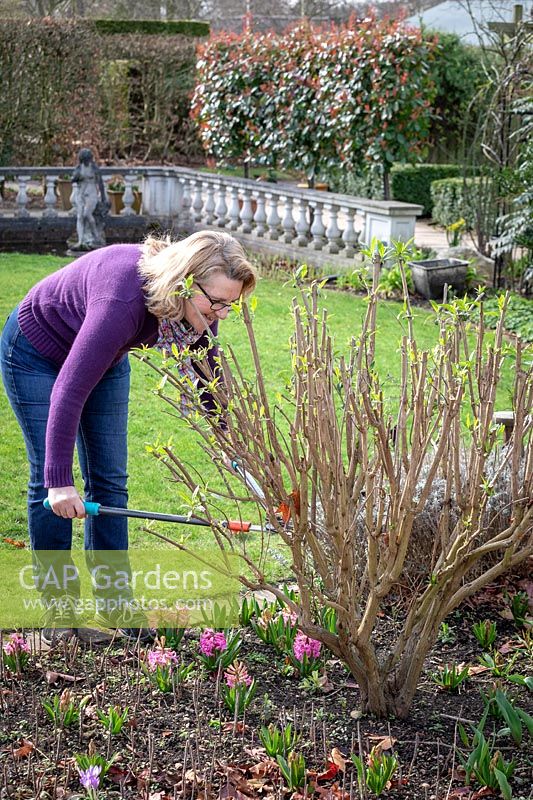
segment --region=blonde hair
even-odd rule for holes
[[[239,242],[227,233],[207,230],[196,232],[181,241],[173,241],[168,237],[162,239],[150,236],[144,241],[142,254],[139,264],[139,273],[145,281],[145,291],[147,309],[158,318],[183,319],[184,313],[185,297],[179,293],[180,285],[189,275],[200,283],[207,280],[215,274],[221,273],[231,280],[242,282],[242,295],[245,296],[251,293],[255,287],[258,275],[256,270],[247,259],[243,248]]]

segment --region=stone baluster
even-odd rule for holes
[[[191,186],[191,180],[187,177],[180,177],[180,183],[182,187],[182,195],[180,217],[180,222],[187,227],[191,222],[191,208],[192,200],[190,188]]]
[[[297,239],[296,240],[297,245],[301,247],[307,247],[309,243],[309,234],[308,205],[306,198],[297,198],[296,202],[298,209],[298,218],[296,224]]]
[[[72,183],[72,188],[70,200],[72,208],[67,212],[69,216],[77,217],[77,206],[79,191],[79,184],[77,181]]]
[[[322,250],[325,243],[325,236],[326,230],[323,222],[323,218],[322,214],[323,210],[323,202],[313,201],[313,221],[311,227],[312,240],[311,245],[312,249],[317,250]]]
[[[58,216],[58,212],[56,208],[57,199],[55,191],[55,176],[45,176],[46,188],[44,199],[45,205],[46,207],[43,213],[43,217],[47,217],[49,218]]]
[[[226,200],[226,187],[222,182],[216,183],[217,199],[215,211],[216,219],[216,226],[224,228],[228,221],[227,214],[228,210]]]
[[[360,213],[362,217],[363,221],[362,227],[360,232],[358,241],[366,244],[366,232],[368,228],[367,213],[364,209],[360,209]]]
[[[232,186],[230,192],[229,223],[229,229],[232,231],[236,231],[240,226],[240,218],[239,191],[237,186]]]
[[[346,224],[342,235],[342,239],[344,243],[346,257],[353,257],[357,249],[358,243],[359,232],[355,231],[354,223],[355,209],[348,207],[341,207],[346,217]]]
[[[120,213],[123,216],[135,215],[135,212],[132,207],[135,199],[133,192],[133,184],[137,177],[134,173],[128,173],[124,175],[124,186],[125,188],[123,198],[124,207]]]
[[[196,223],[202,222],[202,212],[204,204],[202,189],[203,184],[201,180],[194,180],[194,193],[192,206],[193,214],[193,218]]]
[[[28,201],[27,187],[30,180],[30,176],[17,176],[18,186],[18,191],[16,199],[16,203],[18,208],[14,216],[21,217],[26,217],[30,216],[28,209],[26,208]]]
[[[175,216],[181,220],[183,202],[184,186],[177,174],[166,177],[165,209],[164,213],[170,217]]]
[[[241,231],[244,233],[251,233],[252,229],[252,224],[254,211],[252,203],[252,193],[250,189],[244,188],[242,192],[242,206],[240,215],[242,224],[241,225]]]
[[[283,196],[284,206],[285,210],[283,218],[282,225],[284,231],[283,240],[285,243],[290,244],[296,236],[296,232],[293,214],[293,198],[290,196]]]
[[[205,184],[206,188],[206,200],[204,209],[205,217],[205,221],[207,225],[212,225],[214,221],[216,204],[215,203],[215,188],[214,183],[208,182]]]
[[[280,231],[281,219],[278,213],[278,196],[271,192],[266,192],[266,198],[269,205],[269,209],[267,217],[268,234],[270,239],[275,240],[279,239]]]
[[[265,208],[265,204],[266,202],[264,193],[261,191],[256,191],[257,203],[257,208],[254,217],[254,221],[256,225],[255,230],[255,235],[259,237],[263,237],[267,229],[266,223],[267,219]]]
[[[338,208],[336,204],[332,203],[326,203],[325,206],[329,216],[328,226],[326,231],[326,235],[328,242],[327,249],[330,254],[337,254],[343,246],[341,235],[341,232],[338,225]]]

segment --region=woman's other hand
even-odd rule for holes
[[[86,518],[86,513],[85,508],[79,494],[74,486],[69,486],[65,487],[50,488],[48,494],[48,499],[52,510],[55,514],[64,518]]]

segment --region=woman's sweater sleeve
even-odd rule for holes
[[[138,327],[128,304],[119,300],[102,298],[91,302],[88,307],[84,321],[60,370],[52,391],[46,433],[44,484],[46,488],[69,486],[74,484],[72,466],[75,441],[83,408],[88,396],[121,352],[134,337]]]

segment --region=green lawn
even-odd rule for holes
[[[182,457],[203,474],[214,477],[215,472],[204,456],[193,435],[183,422],[166,413],[168,406],[151,392],[156,380],[155,372],[132,358],[132,392],[129,429],[130,507],[181,513],[178,487],[169,480],[169,472],[144,450],[147,443],[152,443],[159,437],[165,440],[172,435]],[[0,457],[2,485],[0,496],[0,547],[4,546],[3,537],[26,539],[25,505],[26,461],[22,437],[4,394],[0,391]],[[259,283],[255,328],[269,389],[273,392],[283,386],[281,375],[289,370],[288,340],[291,329],[290,305],[294,290],[274,280],[264,279]],[[11,254],[0,254],[0,318],[2,326],[7,315],[33,284],[69,261],[58,257]],[[364,299],[353,295],[325,290],[322,299],[328,310],[337,348],[341,351],[346,348],[351,336],[358,331],[365,308]],[[398,376],[397,345],[405,327],[396,319],[401,309],[398,303],[384,302],[380,305],[380,322],[376,362],[381,375]],[[230,319],[221,326],[221,339],[231,341],[237,353],[246,361],[247,348],[244,327],[238,319]],[[436,329],[432,315],[424,310],[416,309],[416,327],[420,346],[429,346],[435,341]],[[210,536],[208,531],[166,525],[165,533],[175,538],[186,537],[193,541]],[[130,525],[132,544],[146,543],[148,535],[142,529],[145,523],[134,521]],[[501,388],[499,407],[509,408],[508,392],[511,386],[511,379],[509,374]],[[78,524],[75,534],[79,541],[82,527]]]

